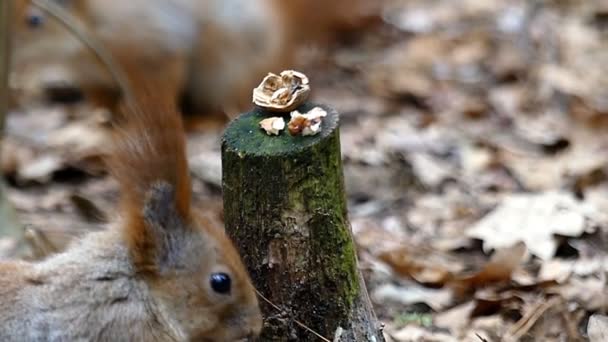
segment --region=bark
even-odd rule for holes
[[[277,115],[258,108],[241,116],[231,123],[224,134],[222,148],[224,211],[227,232],[236,243],[258,290],[273,303],[281,307],[281,312],[261,300],[266,319],[262,337],[263,341],[316,341],[320,339],[297,324],[296,319],[318,333],[332,340],[338,328],[344,329],[339,341],[384,341],[370,302],[363,279],[358,269],[356,253],[348,221],[341,160],[338,122],[340,118],[335,110],[322,106],[329,113],[322,123],[322,130],[318,135],[310,137],[292,136],[285,130],[278,136],[269,136],[259,128],[259,122],[264,118]],[[313,108],[314,104],[305,104],[299,109],[303,111]]]

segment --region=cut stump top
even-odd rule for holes
[[[267,111],[258,107],[251,111],[243,114],[230,123],[226,129],[223,138],[223,144],[227,148],[243,155],[264,156],[291,155],[289,154],[300,152],[304,149],[321,141],[330,136],[338,126],[339,120],[339,116],[336,110],[330,107],[313,103],[305,103],[296,109],[301,113],[305,113],[316,107],[320,107],[327,112],[327,116],[323,118],[321,125],[321,131],[317,134],[313,136],[301,136],[303,135],[292,136],[288,131],[287,127],[277,136],[273,135],[269,135],[260,127],[259,123],[264,119],[271,117],[283,117],[286,123],[290,120],[290,113],[280,113]]]

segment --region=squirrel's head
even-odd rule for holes
[[[49,15],[42,9],[31,3],[30,0],[16,0],[14,3],[15,22],[14,23],[18,28],[33,31],[48,28],[50,23],[52,23],[56,19],[49,20]],[[71,14],[71,15],[82,16],[86,8],[83,0],[52,0],[46,2],[59,8]]]
[[[75,62],[81,63],[96,71],[98,67],[94,58],[76,59],[82,51],[86,51],[86,47],[78,37],[55,18],[28,0],[15,0],[11,19],[12,27],[12,75],[18,84],[33,84],[45,91],[51,88],[56,88],[59,84],[63,89],[67,84],[76,85],[78,80],[82,78],[86,79],[90,78],[89,74],[81,76],[82,70],[74,70]],[[85,28],[86,24],[81,22],[88,18],[85,0],[46,0],[44,3],[61,9],[72,18],[77,18]]]
[[[189,340],[233,341],[259,335],[262,324],[262,318],[253,285],[236,249],[222,229],[206,224],[204,220],[182,206],[177,198],[175,188],[168,183],[160,182],[153,185],[145,197],[139,222],[128,223],[141,226],[137,229],[130,227],[125,231],[139,236],[127,236],[134,264],[148,283],[155,303],[165,316],[179,326],[178,328]]]

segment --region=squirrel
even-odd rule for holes
[[[175,97],[186,111],[198,114],[221,111],[232,113],[242,110],[251,103],[251,91],[267,72],[293,67],[295,48],[312,41],[322,42],[322,38],[335,29],[356,26],[355,22],[372,12],[363,9],[371,6],[364,0],[216,0],[49,0],[64,8],[97,38],[113,54],[125,54],[138,61],[152,72],[165,74],[165,78],[173,80],[172,87],[165,87],[165,91]],[[68,69],[73,81],[92,102],[112,108],[117,91],[109,75],[92,56],[90,51],[61,25],[26,0],[16,0],[14,52],[14,65],[17,70],[31,69],[33,64],[54,65]]]
[[[191,204],[191,183],[187,164],[183,124],[173,97],[164,92],[162,75],[137,77],[130,68],[129,79],[134,84],[131,102],[122,101],[119,107],[121,113],[112,132],[113,147],[107,164],[121,187],[120,218],[105,231],[90,233],[70,246],[66,251],[39,262],[0,261],[0,341],[234,341],[259,335],[262,324],[262,318],[254,288],[237,251],[222,229],[207,223]]]

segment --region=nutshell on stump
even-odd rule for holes
[[[315,136],[290,135],[286,129],[277,136],[269,136],[258,126],[261,120],[279,114],[258,108],[240,116],[229,125],[223,136],[222,149],[224,212],[227,231],[237,245],[256,287],[264,297],[280,307],[282,312],[260,299],[265,318],[261,341],[319,341],[318,337],[297,324],[295,319],[332,341],[337,331],[342,328],[339,341],[383,341],[382,333],[373,311],[363,280],[357,266],[356,252],[348,221],[342,169],[337,111],[320,105],[328,114],[321,123],[321,131]],[[307,112],[318,105],[306,103],[297,108],[301,112]],[[284,119],[290,120],[287,112]]]

